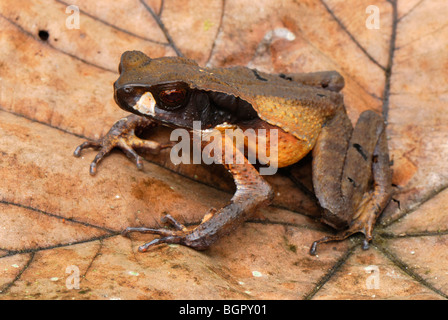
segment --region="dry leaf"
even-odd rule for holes
[[[0,214],[2,225],[0,232],[0,299],[373,299],[443,299],[448,297],[448,228],[448,161],[448,115],[447,111],[448,55],[447,1],[391,0],[387,1],[287,0],[236,1],[232,0],[186,1],[131,0],[121,1],[45,1],[10,0],[0,2],[0,67]],[[119,234],[127,226],[155,226],[166,211],[187,224],[197,223],[211,207],[219,208],[229,200],[233,191],[231,180],[220,167],[171,165],[166,152],[157,157],[148,155],[143,172],[118,151],[102,162],[95,177],[89,176],[88,167],[95,153],[87,150],[79,160],[72,156],[75,147],[86,139],[98,139],[125,113],[114,104],[112,85],[118,75],[117,67],[121,53],[127,50],[140,50],[153,57],[181,54],[205,66],[247,65],[268,72],[304,72],[337,69],[346,79],[344,98],[350,118],[354,122],[363,110],[372,109],[382,112],[388,123],[389,150],[393,161],[395,196],[378,223],[372,247],[362,252],[357,236],[345,242],[321,246],[317,258],[307,254],[312,241],[333,231],[315,221],[318,210],[312,199],[289,178],[290,173],[309,187],[309,162],[270,179],[278,196],[273,206],[259,211],[262,218],[252,220],[205,252],[198,252],[182,246],[160,246],[144,254],[136,252],[137,246],[152,239],[151,235],[132,235],[131,240]],[[168,130],[160,129],[152,133],[157,139],[167,139]],[[369,18],[376,9],[379,14],[378,30]]]

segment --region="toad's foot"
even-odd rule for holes
[[[371,235],[366,235],[363,229],[363,228],[358,229],[350,228],[348,230],[341,232],[336,235],[332,236],[326,236],[318,240],[314,241],[312,245],[311,244],[310,253],[312,255],[316,255],[317,253],[317,246],[323,243],[338,241],[342,241],[346,239],[352,235],[358,233],[364,233],[365,237],[363,241],[362,248],[366,251],[369,247],[369,242],[371,241],[372,237]]]
[[[362,247],[363,250],[367,250],[369,248],[369,244],[373,238],[372,232],[373,232],[374,225],[378,216],[381,212],[381,209],[378,205],[374,193],[367,195],[360,205],[357,211],[357,215],[346,230],[344,230],[333,236],[327,236],[320,239],[316,241],[314,241],[310,249],[310,255],[316,255],[317,250],[317,246],[323,243],[345,240],[352,235],[358,233],[364,234],[364,237]]]
[[[202,233],[197,227],[190,230],[167,213],[161,220],[162,224],[167,222],[173,226],[175,230],[173,230],[162,228],[154,229],[156,228],[136,227],[129,227],[123,230],[122,235],[127,236],[133,232],[156,234],[162,236],[161,238],[157,238],[137,248],[139,252],[146,252],[149,248],[159,244],[180,244],[191,247],[197,250],[203,250],[207,249],[212,241],[207,234],[200,235]],[[206,215],[202,221],[201,225],[212,216],[216,211],[216,209],[211,209],[210,213]]]
[[[156,124],[151,120],[135,115],[129,115],[129,116],[119,120],[114,124],[106,135],[98,141],[87,141],[78,146],[74,152],[75,157],[80,157],[82,149],[91,148],[99,150],[98,154],[95,157],[90,166],[90,174],[95,175],[98,163],[110,153],[114,147],[118,147],[132,160],[136,163],[138,169],[142,170],[143,166],[142,159],[135,150],[136,148],[140,149],[144,149],[154,154],[159,153],[161,149],[171,147],[171,144],[163,145],[154,141],[141,139],[136,136],[135,131],[155,126]]]

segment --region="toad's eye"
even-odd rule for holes
[[[176,109],[182,106],[185,100],[186,96],[186,90],[184,89],[172,89],[168,90],[160,91],[159,95],[160,101],[164,104],[165,108],[170,109]]]

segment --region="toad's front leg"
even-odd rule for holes
[[[82,149],[91,148],[98,149],[99,151],[90,166],[90,174],[95,175],[98,163],[103,159],[115,148],[119,148],[132,160],[136,163],[138,169],[142,169],[143,165],[142,159],[134,149],[143,149],[155,154],[159,153],[161,149],[172,147],[172,143],[164,144],[160,144],[157,142],[149,140],[143,140],[136,136],[136,131],[145,129],[157,126],[157,123],[150,119],[132,114],[115,122],[109,131],[104,137],[97,141],[87,141],[78,146],[74,152],[75,157],[80,157]]]
[[[273,191],[269,185],[234,145],[232,141],[227,137],[223,135],[223,145],[229,145],[234,151],[233,155],[224,155],[222,160],[223,164],[232,175],[236,184],[237,190],[231,199],[229,204],[217,211],[208,213],[197,227],[188,229],[170,216],[166,216],[170,223],[173,224],[176,230],[145,228],[126,228],[122,234],[126,235],[132,232],[150,233],[162,236],[154,240],[139,247],[139,252],[144,252],[153,246],[161,243],[180,244],[191,247],[198,250],[202,250],[206,249],[217,240],[221,237],[229,233],[237,227],[244,221],[260,206],[266,205],[272,201],[273,195]],[[235,159],[243,159],[244,163],[238,164]]]

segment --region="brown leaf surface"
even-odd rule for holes
[[[0,299],[406,299],[446,299],[448,295],[448,209],[448,115],[447,111],[448,55],[448,4],[443,0],[340,1],[336,0],[262,0],[257,2],[228,0],[192,1],[127,0],[123,1],[45,1],[10,0],[0,2],[0,217]],[[85,152],[81,160],[72,156],[75,147],[86,139],[97,139],[106,133],[113,122],[126,114],[114,104],[112,84],[117,77],[117,64],[124,50],[140,50],[152,57],[180,54],[211,66],[247,65],[268,72],[304,72],[336,69],[346,78],[344,97],[352,122],[363,110],[374,109],[383,113],[388,122],[389,147],[393,161],[395,196],[378,223],[371,249],[362,252],[358,238],[321,247],[317,258],[307,254],[313,240],[332,232],[314,220],[318,212],[312,197],[300,190],[289,175],[309,186],[309,161],[269,179],[276,191],[275,204],[203,253],[182,246],[164,245],[143,254],[137,252],[137,246],[153,237],[134,234],[130,240],[121,236],[119,231],[128,226],[157,226],[160,217],[167,212],[188,224],[196,224],[211,207],[219,208],[229,200],[233,191],[232,181],[219,166],[172,166],[166,152],[157,157],[148,155],[144,171],[140,171],[119,152],[115,152],[102,163],[95,178],[87,173],[95,152]],[[80,9],[80,29],[68,29],[66,8],[73,3]],[[366,7],[376,5],[380,11],[380,30],[368,29]],[[73,268],[79,271],[80,289],[67,287]],[[151,133],[157,139],[166,140],[169,132],[164,128]]]

